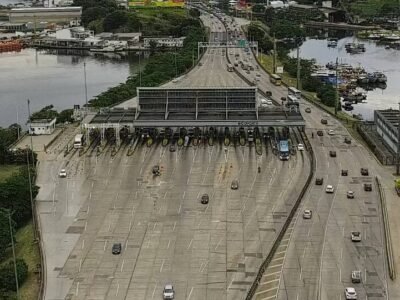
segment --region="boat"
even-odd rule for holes
[[[385,83],[387,82],[387,78],[386,75],[381,72],[375,72],[373,73],[377,79],[376,80],[377,83]]]
[[[366,76],[361,76],[357,78],[357,82],[360,84],[368,84],[369,82],[369,78]]]
[[[90,51],[95,52],[116,52],[117,50],[114,46],[110,45],[107,46],[102,48],[91,48]]]
[[[379,40],[381,39],[381,35],[379,34],[373,34],[375,33],[368,35],[368,39],[375,40]]]
[[[331,38],[327,40],[327,46],[330,47],[336,47],[338,43],[338,39],[336,38]]]
[[[400,39],[400,35],[395,34],[390,34],[392,35],[384,36],[383,40],[384,38],[384,40],[393,41],[399,41]]]
[[[357,53],[365,52],[365,45],[360,43],[348,43],[344,45],[347,52],[354,54],[359,54]]]

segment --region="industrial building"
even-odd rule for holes
[[[28,125],[29,134],[34,135],[48,135],[53,133],[55,129],[56,122],[56,118],[52,119],[35,119],[29,122]]]
[[[399,110],[387,109],[389,110],[374,110],[374,121],[376,125],[377,134],[382,137],[383,141],[387,147],[395,153],[397,153],[397,146],[399,142],[398,139],[398,129],[400,116],[399,114]]]
[[[9,21],[12,23],[40,22],[58,23],[65,24],[75,24],[80,23],[82,12],[82,7],[58,7],[44,8],[38,7],[40,8],[15,8],[10,10],[9,17]]]
[[[185,37],[174,38],[172,37],[153,37],[149,38],[144,38],[143,40],[145,49],[146,48],[150,48],[150,42],[152,41],[156,42],[158,47],[182,47]]]

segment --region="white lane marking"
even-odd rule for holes
[[[128,243],[129,241],[127,239],[125,246],[125,252],[127,248],[128,247]]]
[[[80,259],[78,272],[82,271],[81,270],[82,264],[82,259]]]
[[[194,288],[192,287],[191,289],[188,297],[187,300],[189,300],[192,294]]]
[[[262,294],[273,290],[277,290],[278,288],[279,287],[275,287],[273,288],[272,288],[265,290],[257,292],[254,294],[257,295]],[[270,298],[272,297],[269,297],[266,299]],[[276,297],[275,295],[274,298]]]
[[[152,297],[153,300],[154,298],[155,293],[157,286],[157,284],[156,284],[153,290]]]
[[[169,249],[171,240],[168,241],[167,249]]]
[[[264,282],[262,282],[258,285],[264,285],[274,282],[281,280],[278,278],[278,279],[271,280]]]
[[[87,221],[85,221],[85,225],[84,230],[85,232],[87,228]]]
[[[214,249],[214,251],[216,251],[222,240],[222,237],[218,242]]]
[[[173,231],[175,231],[176,225],[176,221],[174,222]]]
[[[125,260],[123,259],[121,266],[120,272],[123,272],[123,268],[124,266]]]
[[[339,282],[342,282],[342,274],[340,266],[339,269]]]
[[[107,245],[107,241],[108,240],[104,241],[104,244],[103,251],[105,251]]]
[[[165,261],[165,259],[163,259],[162,262],[160,269],[160,274],[162,272]]]
[[[78,296],[79,290],[79,286],[80,282],[77,282],[76,291],[75,292],[75,296]]]
[[[193,240],[192,238],[187,248],[188,250],[190,248],[193,242]]]
[[[118,296],[119,289],[120,287],[119,283],[117,283],[117,288],[115,296]]]
[[[82,242],[81,249],[84,249],[85,244],[85,240],[83,238]]]

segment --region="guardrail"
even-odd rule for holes
[[[315,162],[313,150],[310,145],[310,149],[309,151],[310,155],[310,159],[311,165],[309,174],[307,180],[298,197],[292,209],[281,230],[276,238],[270,251],[261,266],[255,279],[246,296],[245,300],[251,300],[254,296],[260,282],[265,271],[271,262],[273,257],[281,242],[285,234],[287,229],[292,221],[301,202],[310,184],[315,172]],[[308,140],[305,135],[306,140],[306,144],[310,144]]]
[[[393,280],[396,278],[396,271],[394,261],[392,245],[391,239],[390,228],[389,224],[388,217],[386,202],[384,191],[380,182],[379,178],[376,176],[375,178],[377,186],[378,186],[379,196],[381,203],[383,222],[384,227],[385,243],[386,253],[388,265],[388,270],[390,278]]]

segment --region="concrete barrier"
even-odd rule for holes
[[[377,186],[378,186],[379,196],[381,203],[382,215],[384,228],[385,246],[388,265],[388,270],[390,278],[393,280],[396,278],[396,271],[394,261],[392,245],[391,238],[390,229],[387,210],[386,201],[384,191],[381,185],[379,178],[377,176],[375,177]]]

